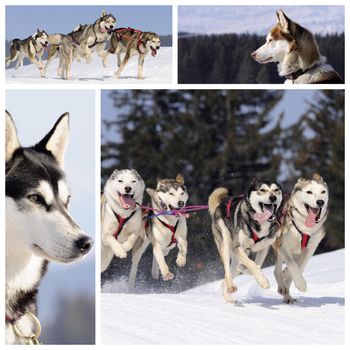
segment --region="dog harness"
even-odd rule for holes
[[[176,223],[175,226],[170,225],[166,223],[157,217],[157,218],[162,224],[164,226],[172,232],[172,235],[171,240],[167,247],[168,247],[175,243],[176,245],[177,241],[175,235],[179,221],[179,219]]]
[[[301,248],[302,250],[306,248],[308,245],[309,240],[311,236],[306,233],[304,233],[299,229],[293,219],[292,222],[297,231],[300,233],[301,237]]]
[[[124,226],[127,222],[127,221],[131,219],[136,212],[136,210],[132,212],[131,215],[125,218],[121,217],[119,214],[115,213],[114,213],[117,219],[118,223],[118,227],[114,234],[113,235],[117,240],[118,236],[121,232]]]
[[[144,45],[144,44],[140,38],[143,32],[139,30],[133,28],[127,27],[129,28],[118,28],[112,31],[116,34],[116,35],[119,40],[123,39],[125,36],[127,40],[130,40],[130,38],[126,37],[125,34],[127,31],[131,31],[132,32],[131,37],[134,33],[138,33],[137,42],[137,48],[140,54],[144,54],[146,50],[142,50],[140,47]]]

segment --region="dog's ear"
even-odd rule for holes
[[[179,173],[176,177],[175,179],[176,181],[177,182],[181,185],[185,184],[184,183],[184,179],[183,175]]]
[[[255,190],[254,191],[257,189],[258,185],[258,180],[257,178],[253,178],[251,182],[251,190]]]
[[[155,192],[155,190],[151,188],[147,188],[146,191],[150,197],[153,197]]]
[[[5,159],[6,161],[10,160],[13,154],[17,149],[21,147],[21,146],[18,140],[17,131],[13,120],[11,116],[8,111],[5,110]]]
[[[156,178],[157,183],[160,183],[164,181],[165,180],[159,177]]]
[[[286,16],[282,9],[279,9],[276,13],[277,20],[277,24],[278,22],[282,28],[283,31],[285,32],[289,32],[290,28],[290,24],[291,20]]]
[[[118,169],[114,169],[110,177],[112,178],[110,179],[114,179],[119,171]]]
[[[69,132],[69,113],[65,113],[58,119],[53,127],[49,132],[36,146],[36,148],[43,149],[50,152],[54,157],[57,161],[61,168],[63,169],[64,165],[64,157],[66,149],[68,144]]]
[[[106,14],[107,14],[105,9],[103,9],[101,16],[102,17],[106,16]]]
[[[312,177],[312,180],[314,180],[318,182],[324,182],[322,177],[317,173],[314,173]]]

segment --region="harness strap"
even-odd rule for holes
[[[169,229],[172,233],[171,241],[170,242],[167,247],[171,246],[172,244],[177,243],[177,241],[175,237],[175,235],[179,221],[179,219],[176,223],[175,226],[173,226],[169,224],[166,223],[157,217],[157,218],[162,224],[164,226]]]
[[[306,234],[308,233],[303,233],[297,226],[294,221],[293,219],[292,222],[297,231],[300,233],[301,237],[301,247],[302,251],[304,249],[308,246],[309,238],[310,240],[310,235]]]
[[[231,209],[231,205],[232,205],[233,198],[230,198],[227,204],[226,209],[226,214],[227,218],[229,218]]]
[[[120,234],[124,226],[127,222],[136,212],[136,211],[137,210],[133,211],[129,217],[125,218],[124,218],[119,215],[120,214],[114,213],[117,219],[118,223],[118,227],[113,236],[117,239],[119,234]]]

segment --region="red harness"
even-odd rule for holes
[[[175,243],[176,245],[177,241],[175,237],[175,234],[177,229],[178,223],[179,221],[176,222],[175,226],[170,225],[166,223],[157,217],[157,218],[162,224],[164,226],[169,229],[172,233],[171,241],[170,242],[167,247],[168,247]]]
[[[144,45],[140,38],[142,33],[143,33],[142,31],[138,30],[129,27],[127,28],[120,28],[113,30],[114,34],[115,32],[119,40],[126,36],[124,35],[127,31],[131,31],[134,33],[138,33],[137,42],[137,48],[139,52],[140,53],[144,53],[140,48],[141,45]],[[130,39],[126,37],[126,39],[130,40]]]
[[[301,235],[301,248],[302,250],[306,248],[308,245],[310,237],[311,236],[306,233],[303,233],[297,226],[294,221],[293,219],[292,222],[294,226]]]
[[[117,239],[127,221],[137,212],[135,211],[133,211],[131,215],[129,217],[125,218],[122,217],[116,213],[114,213],[117,219],[118,223],[118,227],[114,234],[112,235],[116,238],[114,239]]]

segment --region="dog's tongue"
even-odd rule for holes
[[[305,222],[305,226],[310,228],[314,227],[316,223],[316,219],[319,212],[319,209],[317,208],[313,208],[309,207],[308,217],[307,218]]]
[[[125,194],[126,195],[121,195],[119,196],[122,207],[126,210],[131,209],[133,210],[136,206],[136,203],[133,198],[129,195]]]
[[[102,33],[106,33],[107,31],[107,29],[105,27],[101,28],[100,26],[100,32]]]
[[[262,213],[260,213],[256,212],[253,217],[254,219],[255,220],[259,222],[259,224],[263,224],[264,223],[272,216],[273,212],[273,210],[272,205],[270,209],[270,207],[264,207],[264,209]]]
[[[152,48],[151,50],[152,50],[151,54],[154,58],[157,54],[157,50]]]

